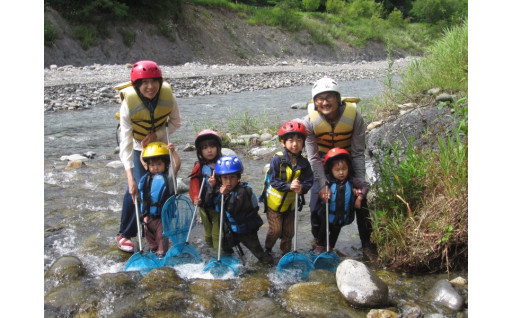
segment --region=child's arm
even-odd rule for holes
[[[171,150],[172,158],[174,162],[174,172],[175,176],[176,176],[181,166],[181,160],[179,156],[175,150],[175,147],[173,143],[171,141],[167,146],[167,148]]]
[[[279,156],[275,156],[271,159],[270,163],[269,172],[270,185],[275,189],[279,191],[290,191],[290,187],[291,183],[289,183],[279,177],[280,171],[280,166],[281,160]]]
[[[199,162],[196,162],[196,163],[192,170],[190,177],[189,195],[195,206],[201,204],[201,199],[199,194],[201,177],[201,172],[200,168],[201,166]],[[205,189],[202,190],[205,191]]]
[[[354,177],[352,181],[354,189],[354,194],[356,195],[356,199],[354,205],[355,209],[360,209],[363,199],[365,199],[369,190],[369,186],[364,182]]]

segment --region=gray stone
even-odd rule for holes
[[[462,296],[458,294],[451,284],[447,279],[442,279],[437,282],[427,293],[427,297],[433,301],[441,304],[451,309],[456,311],[460,311],[464,303]]]
[[[364,264],[354,260],[348,259],[341,262],[336,271],[336,279],[338,288],[347,302],[357,307],[371,308],[385,306],[388,304],[388,286],[374,273]]]
[[[117,160],[118,161],[112,161],[108,163],[107,163],[106,167],[117,168],[115,169],[119,168],[123,168],[124,166],[121,161]]]

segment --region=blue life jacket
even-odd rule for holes
[[[251,186],[244,182],[240,182],[235,190],[229,193],[225,199],[225,215],[230,227],[231,231],[238,234],[247,234],[258,230],[263,225],[263,221],[258,213],[259,209],[258,201],[253,191]],[[251,193],[251,209],[248,211],[240,211],[236,214],[232,213],[238,194],[238,189],[248,188]],[[220,212],[220,200],[221,196],[219,195],[217,202],[215,206],[217,212]]]
[[[152,175],[151,173],[147,172],[141,179],[138,187],[141,194],[142,201],[141,206],[141,212],[143,216],[150,214],[151,216],[158,217],[161,215],[162,208],[166,201],[171,195],[171,191],[169,182],[166,174],[156,174]]]
[[[355,215],[354,210],[354,206],[355,198],[352,193],[352,187],[351,182],[347,181],[342,184],[332,183],[330,187],[331,193],[331,197],[329,201],[329,223],[339,227],[350,224],[353,222]]]

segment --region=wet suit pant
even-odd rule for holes
[[[368,204],[366,199],[364,199],[361,205],[361,209],[355,209],[356,218],[357,222],[358,230],[361,242],[363,248],[370,246],[370,236],[372,232],[372,226],[370,217],[369,213]],[[316,204],[319,199],[318,197],[318,193],[320,190],[320,185],[315,181],[310,191],[310,205],[309,203],[311,214],[311,230],[316,242],[319,242],[320,236],[320,231],[322,227],[322,221],[325,217],[325,209],[323,212],[315,211]],[[325,240],[325,223],[323,226],[324,231],[323,240]]]
[[[119,234],[126,238],[130,238],[136,236],[138,231],[137,226],[135,206],[133,202],[132,198],[129,192],[128,186],[126,192],[124,196],[119,233]],[[137,185],[142,177],[146,172],[140,160],[141,151],[133,150],[133,163],[134,161],[133,175]]]

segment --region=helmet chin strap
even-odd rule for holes
[[[302,150],[297,154],[295,154],[290,151],[285,147],[283,147],[288,154],[290,156],[295,159],[298,159],[301,155]]]

